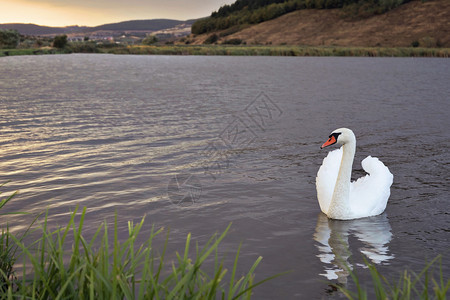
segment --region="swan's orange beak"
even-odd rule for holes
[[[335,137],[333,134],[320,148],[322,149],[328,146],[335,144],[337,142]]]

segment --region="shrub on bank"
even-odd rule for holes
[[[20,35],[18,31],[14,30],[1,30],[0,28],[0,49],[12,49],[16,48],[19,44],[20,40]]]
[[[100,51],[97,46],[95,42],[71,42],[73,43],[69,43],[68,48],[71,52],[78,53],[99,53]]]
[[[55,37],[53,41],[53,47],[60,49],[62,49],[66,46],[68,42],[67,37],[67,35],[63,34],[65,35],[61,35],[55,36]]]
[[[234,39],[225,40],[223,43],[223,44],[234,45],[239,45],[243,43],[243,40],[238,38],[234,38]]]
[[[218,37],[217,34],[213,34],[209,36],[208,36],[204,42],[204,44],[212,44],[217,42],[218,41]]]

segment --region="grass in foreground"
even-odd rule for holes
[[[111,240],[111,231],[105,222],[98,228],[89,243],[82,234],[86,208],[80,214],[80,222],[75,225],[76,209],[72,214],[66,227],[52,231],[47,227],[47,214],[42,225],[38,230],[42,236],[30,245],[25,244],[24,239],[28,231],[19,238],[11,234],[7,229],[2,231],[0,238],[0,299],[177,299],[250,299],[254,288],[261,284],[282,274],[275,275],[255,283],[255,270],[262,258],[260,256],[245,275],[237,278],[237,272],[239,253],[238,249],[231,272],[226,280],[227,270],[222,262],[218,260],[218,246],[229,230],[230,226],[220,235],[214,234],[202,249],[196,246],[194,258],[190,259],[191,247],[191,235],[187,235],[184,252],[176,254],[176,261],[167,263],[166,250],[168,235],[161,254],[157,253],[153,244],[154,238],[162,233],[162,229],[157,230],[153,227],[149,237],[144,244],[137,245],[136,241],[144,222],[144,218],[136,225],[128,221],[128,237],[125,242],[119,242],[116,219]],[[450,279],[444,277],[442,266],[442,257],[438,256],[419,273],[404,271],[397,282],[393,282],[379,273],[375,266],[366,261],[371,277],[376,299],[445,299],[450,286]],[[348,268],[356,288],[355,292],[338,285],[334,286],[349,299],[369,299],[368,291],[360,279]],[[17,260],[17,250],[21,250],[23,261],[21,279],[16,278],[13,268]],[[214,271],[210,274],[204,271],[204,264],[207,259],[209,264],[214,253]],[[14,195],[0,202],[0,210]],[[439,266],[438,275],[433,272],[437,262]]]
[[[450,279],[444,277],[442,266],[442,257],[438,256],[424,267],[424,268],[418,275],[413,272],[404,271],[397,282],[392,282],[380,273],[374,265],[365,260],[365,263],[369,270],[371,275],[374,293],[377,299],[383,300],[388,299],[396,300],[423,299],[425,300],[430,299],[445,300],[448,291],[450,287]],[[339,290],[350,300],[358,299],[363,300],[369,299],[368,293],[367,289],[363,287],[361,280],[347,267],[352,279],[356,286],[356,291],[351,291],[339,285],[333,285]],[[437,262],[439,266],[439,270],[437,278],[434,277],[432,268]]]
[[[79,224],[75,225],[76,209],[72,214],[66,227],[53,231],[48,228],[46,215],[40,230],[41,237],[29,246],[8,232],[7,237],[13,241],[24,254],[21,280],[2,273],[2,277],[5,283],[3,292],[0,299],[91,299],[231,299],[250,299],[253,288],[279,275],[256,282],[254,272],[262,258],[258,258],[245,276],[236,279],[236,272],[238,264],[239,250],[237,252],[228,284],[224,283],[227,269],[218,259],[218,246],[229,230],[230,226],[220,235],[215,234],[202,249],[196,246],[194,258],[190,258],[191,248],[191,235],[187,235],[184,252],[176,253],[177,261],[168,263],[165,257],[168,237],[162,253],[158,254],[154,248],[153,239],[163,231],[152,228],[150,235],[144,244],[138,245],[136,241],[144,223],[144,217],[138,224],[128,223],[128,237],[125,242],[120,242],[118,238],[117,219],[112,230],[104,223],[99,227],[91,240],[87,241],[82,233],[86,209],[84,208],[80,216]],[[211,275],[203,270],[204,262],[215,253],[214,270]],[[31,265],[31,271],[24,266]]]
[[[4,294],[8,288],[9,282],[15,279],[13,267],[16,261],[16,253],[19,247],[13,243],[10,237],[8,224],[5,231],[4,227],[1,229],[0,238],[0,295]],[[16,191],[8,197],[2,200],[0,198],[0,210],[18,193]],[[24,212],[10,212],[8,213],[0,213],[0,216],[5,215],[9,215],[28,214]],[[25,232],[19,239],[20,242],[27,234],[29,229],[36,219],[30,224],[30,226]],[[0,184],[0,188],[2,187],[7,183],[2,183],[4,184]],[[0,191],[0,196],[2,193]]]

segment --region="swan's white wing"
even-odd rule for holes
[[[327,214],[330,204],[332,197],[338,174],[343,153],[342,148],[331,151],[328,153],[327,157],[325,157],[321,166],[318,171],[316,179],[316,185],[317,195],[320,207],[323,213]]]
[[[385,210],[390,193],[390,187],[393,182],[393,175],[385,165],[377,158],[369,156],[362,161],[362,168],[369,174],[351,183],[350,192],[350,202],[352,209],[352,211],[356,218],[376,215],[380,214]]]

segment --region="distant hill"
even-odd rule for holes
[[[230,41],[249,44],[278,45],[337,46],[359,46],[408,47],[413,45],[427,47],[450,47],[450,0],[431,0],[425,1],[413,0],[385,13],[362,18],[351,19],[345,17],[347,12],[344,8],[336,9],[309,9],[297,10],[274,19],[258,24],[232,27],[228,29],[211,31],[207,33],[196,35],[191,35],[186,41],[191,44],[207,43],[214,34],[216,43],[226,43]]]
[[[5,24],[0,24],[0,29],[13,29],[24,35],[43,35],[62,34],[80,30],[82,30],[82,27],[75,26],[67,27],[56,27],[42,26],[34,24],[12,23]]]
[[[0,24],[0,29],[13,29],[24,35],[55,35],[62,34],[85,33],[100,31],[146,31],[150,32],[163,30],[175,27],[184,24],[191,25],[197,20],[189,20],[185,21],[166,19],[153,19],[151,20],[138,20],[107,24],[93,27],[67,26],[68,27],[56,27],[42,26],[34,24],[12,23],[4,24]]]
[[[127,21],[116,23],[106,24],[94,27],[90,27],[85,30],[94,31],[102,30],[111,31],[135,31],[146,30],[157,31],[169,28],[172,28],[182,24],[193,24],[194,20],[183,21],[168,19],[154,19],[150,20],[139,20]]]

